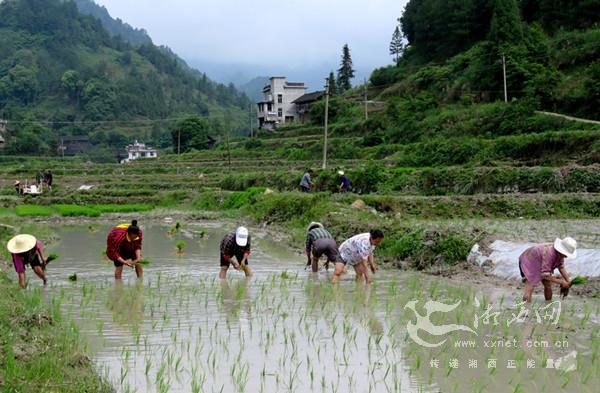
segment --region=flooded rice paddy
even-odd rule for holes
[[[109,227],[70,226],[58,229],[61,241],[50,250],[62,256],[49,267],[50,286],[43,292],[53,301],[60,301],[65,314],[75,320],[98,369],[106,374],[118,392],[381,392],[552,391],[573,390],[593,392],[600,382],[598,367],[599,332],[598,319],[600,302],[592,299],[563,301],[556,320],[557,305],[541,302],[539,290],[533,307],[526,316],[516,302],[521,292],[499,288],[447,284],[440,278],[393,270],[379,270],[371,287],[354,284],[352,271],[337,287],[329,284],[331,271],[313,274],[304,270],[305,260],[263,234],[252,232],[253,250],[250,261],[255,276],[249,279],[231,268],[226,281],[218,280],[219,243],[227,228],[215,223],[188,226],[181,232],[168,235],[168,226],[159,223],[144,226],[144,254],[152,263],[144,268],[144,280],[136,280],[133,270],[125,268],[123,282],[115,283],[113,264],[102,255]],[[183,254],[177,252],[177,242],[185,242]],[[78,281],[68,280],[75,273]]]

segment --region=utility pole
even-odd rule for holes
[[[325,106],[324,129],[324,133],[323,156],[323,161],[322,168],[326,170],[327,164],[327,154],[328,132],[328,112],[329,90],[329,78],[326,78],[325,93]]]
[[[178,135],[177,152],[177,162],[178,160],[177,167],[177,175],[179,174],[180,158],[180,137],[181,131],[182,130],[178,129]]]
[[[368,118],[368,110],[367,91],[367,82],[365,77],[364,79],[364,96],[365,114],[365,120],[369,119]]]
[[[229,114],[228,110],[225,114],[225,118],[226,136],[226,142],[228,159],[228,163],[229,171],[231,171],[231,156],[229,139],[230,137],[230,121]]]
[[[504,100],[506,104],[508,102],[507,87],[506,70],[506,66],[505,57],[503,53],[502,57],[503,73],[504,92]]]
[[[249,113],[250,137],[251,139],[253,136],[253,127],[252,110],[252,104],[249,104]]]

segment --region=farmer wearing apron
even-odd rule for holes
[[[113,261],[115,268],[115,279],[120,280],[122,276],[123,266],[135,267],[136,274],[139,279],[143,274],[142,264],[138,263],[141,259],[142,241],[142,231],[137,225],[137,220],[133,220],[131,224],[122,224],[113,228],[108,235],[107,240],[107,245],[106,254],[109,259]]]
[[[540,284],[540,281],[544,286],[544,296],[547,301],[552,300],[552,283],[558,284],[564,289],[568,289],[570,282],[569,276],[564,266],[564,258],[575,258],[577,254],[576,250],[577,246],[577,242],[571,237],[567,237],[563,239],[558,238],[552,243],[539,244],[529,248],[522,253],[519,258],[519,267],[521,276],[525,284],[523,300],[527,302],[531,302],[534,287]],[[555,269],[558,269],[563,278],[554,277],[553,273]]]

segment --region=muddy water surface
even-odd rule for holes
[[[410,376],[402,356],[404,338],[399,334],[389,334],[394,328],[395,308],[386,311],[381,301],[391,279],[402,279],[398,273],[381,279],[379,286],[366,290],[356,287],[349,276],[337,289],[329,285],[330,274],[324,272],[314,275],[302,269],[306,260],[259,233],[252,233],[253,250],[250,261],[255,276],[247,280],[240,272],[230,269],[227,282],[217,279],[219,243],[226,230],[216,223],[187,227],[183,233],[167,236],[167,226],[156,224],[144,227],[143,255],[152,261],[144,270],[144,280],[136,280],[134,271],[125,268],[122,283],[115,283],[113,265],[102,256],[109,227],[88,228],[76,226],[59,229],[61,240],[52,250],[62,257],[49,267],[50,292],[62,300],[63,308],[79,325],[96,363],[106,372],[118,391],[157,392],[371,392],[435,390],[435,383],[423,383],[416,375]],[[184,254],[177,254],[175,244],[180,241],[186,242]],[[67,279],[74,274],[78,275],[76,283]]]
[[[114,283],[113,265],[102,256],[109,227],[70,226],[58,229],[62,240],[52,249],[62,257],[50,266],[48,296],[62,301],[64,311],[77,321],[98,367],[105,371],[119,392],[473,392],[566,391],[595,392],[600,384],[598,353],[600,349],[599,302],[595,299],[570,298],[565,302],[547,305],[537,290],[534,305],[524,317],[518,304],[520,291],[488,282],[475,285],[466,275],[463,283],[449,282],[441,278],[394,270],[379,270],[372,287],[355,286],[351,272],[338,287],[329,284],[330,272],[312,274],[303,270],[305,260],[258,231],[253,231],[252,267],[256,276],[246,280],[241,273],[231,270],[227,281],[217,279],[219,244],[227,229],[218,224],[189,225],[179,235],[167,236],[167,226],[156,223],[144,227],[144,255],[153,262],[145,268],[143,280],[136,280],[133,270],[125,269],[123,283]],[[411,336],[410,325],[418,323],[418,315],[443,331],[419,330]],[[449,311],[439,310],[434,302],[457,306]],[[186,242],[184,254],[177,254],[175,244],[180,241]],[[76,283],[67,278],[77,273]]]

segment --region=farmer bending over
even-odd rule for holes
[[[544,286],[544,296],[547,301],[552,300],[552,283],[558,284],[563,288],[569,288],[570,281],[569,276],[564,266],[564,258],[576,258],[577,241],[570,237],[562,239],[557,238],[553,243],[538,244],[529,248],[522,253],[519,258],[519,270],[525,284],[523,300],[527,302],[531,302],[533,290],[541,281]],[[555,269],[558,269],[563,278],[554,277],[553,273]]]
[[[343,270],[344,264],[348,264],[354,267],[356,274],[356,280],[359,281],[364,277],[365,283],[370,284],[371,278],[367,266],[368,265],[373,275],[377,270],[374,259],[374,249],[383,240],[384,236],[383,231],[376,229],[367,233],[363,233],[352,237],[343,242],[339,249],[340,254],[342,261],[341,263],[336,263],[334,272],[333,283],[337,282]]]
[[[252,272],[248,264],[248,258],[250,254],[250,236],[247,229],[241,225],[235,232],[231,232],[225,235],[220,246],[220,266],[219,279],[225,279],[230,263],[237,270],[242,269],[245,273],[246,277],[250,277]],[[237,262],[233,260],[233,256],[236,256]]]
[[[137,225],[137,220],[133,220],[131,224],[121,224],[113,228],[109,233],[107,239],[107,245],[106,254],[109,259],[113,261],[115,268],[115,279],[120,281],[122,276],[123,266],[135,267],[136,274],[138,278],[142,278],[143,272],[142,265],[140,264],[142,247],[142,231]]]
[[[337,263],[342,261],[339,255],[338,247],[334,238],[324,227],[321,223],[315,222],[311,222],[307,229],[306,244],[307,266],[312,266],[312,272],[318,272],[318,260],[323,255],[327,255],[326,268],[328,268],[329,262]]]
[[[19,285],[22,289],[26,287],[25,265],[29,264],[38,277],[43,280],[45,286],[47,283],[47,278],[44,272],[47,260],[44,255],[43,250],[43,244],[32,235],[24,234],[13,237],[7,244],[7,250],[11,253],[14,267],[18,275]]]

